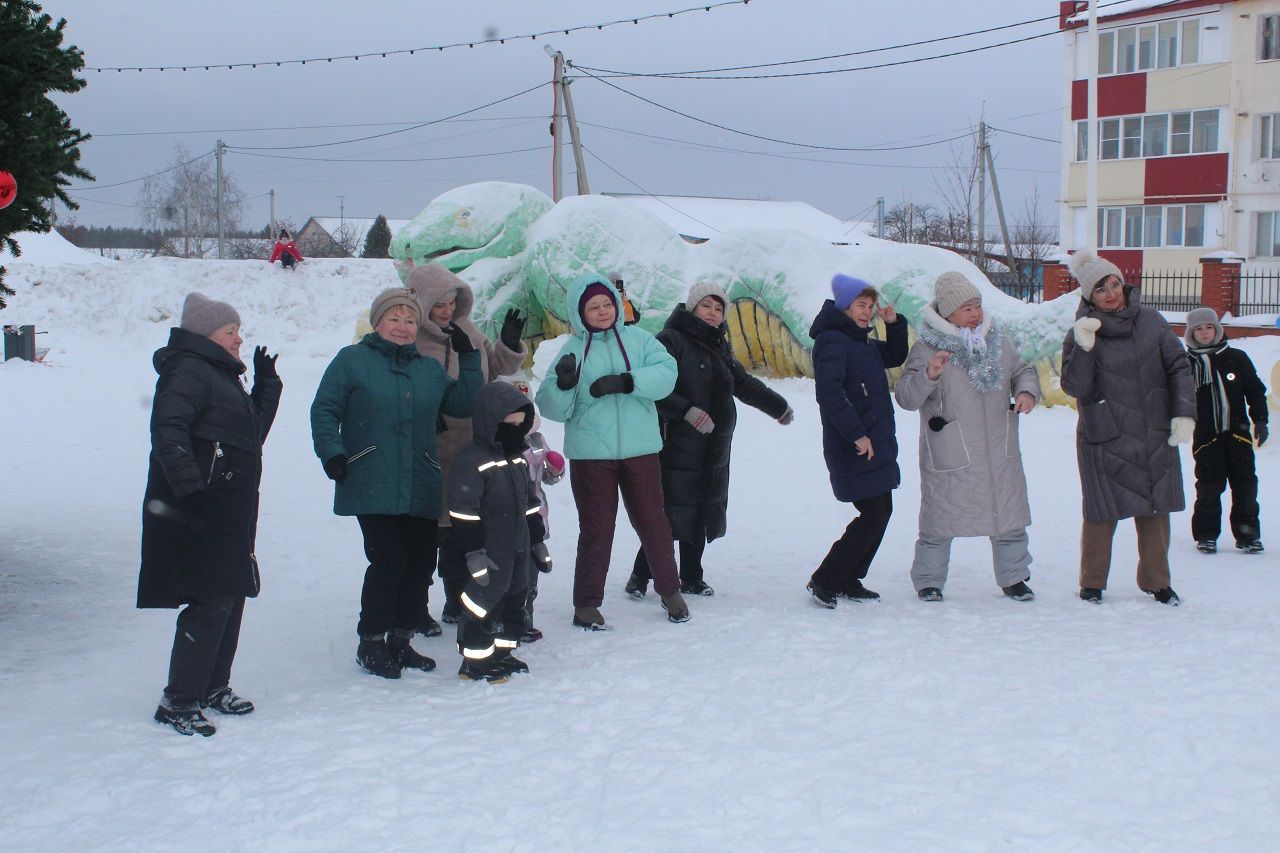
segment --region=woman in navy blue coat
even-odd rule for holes
[[[907,355],[907,326],[890,304],[879,307],[886,330],[886,342],[868,338],[877,303],[878,291],[862,280],[838,274],[832,280],[833,299],[825,301],[811,327],[816,393],[823,430],[823,451],[836,499],[852,503],[859,513],[832,547],[806,586],[817,604],[834,609],[841,596],[854,600],[878,599],[880,595],[866,588],[862,582],[879,547],[892,512],[892,491],[900,484],[894,414],[885,369],[902,365]]]

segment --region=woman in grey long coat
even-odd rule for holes
[[[1078,399],[1077,453],[1083,500],[1083,525],[1081,543],[1080,598],[1100,604],[1109,574],[1113,536],[1119,520],[1133,517],[1137,532],[1139,557],[1137,569],[1137,586],[1163,604],[1175,606],[1181,602],[1171,585],[1168,557],[1171,513],[1185,509],[1178,445],[1190,442],[1195,426],[1196,403],[1190,367],[1183,347],[1159,312],[1141,305],[1138,290],[1125,284],[1120,270],[1110,262],[1085,251],[1074,254],[1069,265],[1082,290],[1076,320],[1063,345],[1061,388]]]
[[[1018,440],[1018,417],[1033,410],[1040,395],[1036,370],[1020,358],[1014,345],[982,309],[980,292],[963,274],[951,271],[941,274],[935,284],[935,301],[923,310],[915,342],[896,385],[895,398],[904,409],[920,411],[921,504],[918,537],[910,576],[921,601],[942,601],[953,538],[982,535],[991,539],[996,580],[1006,596],[1023,602],[1035,598],[1027,583],[1031,561],[1027,531],[1031,517]]]

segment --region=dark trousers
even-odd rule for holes
[[[296,261],[291,252],[282,252],[280,259],[283,268],[288,269],[294,268]]]
[[[528,558],[520,557],[511,568],[500,568],[497,572],[490,570],[488,587],[472,585],[467,594],[468,599],[475,595],[474,604],[485,608],[485,616],[479,616],[464,602],[459,619],[457,637],[460,650],[468,658],[481,659],[488,656],[496,649],[513,650],[531,623],[526,607],[530,573],[534,571]]]
[[[697,542],[691,542],[677,541],[679,556],[679,576],[682,583],[698,583],[703,581],[704,573],[702,558],[706,545],[705,539]],[[643,548],[637,552],[633,568],[633,574],[646,579],[651,578],[651,570]]]
[[[405,515],[359,515],[358,519],[364,538],[364,550],[369,563],[365,576],[361,596],[361,611],[357,630],[362,637],[380,635],[397,628],[411,630],[418,624],[425,606],[428,583],[436,558],[437,520]]]
[[[1258,480],[1256,475],[1254,447],[1251,439],[1233,432],[1224,432],[1194,450],[1196,497],[1191,521],[1193,537],[1197,540],[1216,540],[1221,532],[1221,497],[1229,482],[1231,494],[1230,528],[1237,542],[1246,543],[1261,539],[1258,498]]]
[[[471,578],[466,566],[465,556],[457,544],[452,528],[447,526],[438,528],[439,560],[438,572],[444,589],[445,601],[457,606],[462,592]]]
[[[671,529],[665,513],[659,457],[656,453],[619,460],[571,460],[569,468],[571,485],[578,512],[580,529],[578,542],[573,597],[575,607],[598,607],[602,602],[612,547],[620,492],[631,523],[639,537],[648,562],[653,572],[655,590],[662,596],[679,591],[679,576],[677,571]]]
[[[168,683],[164,692],[168,701],[174,704],[199,702],[217,690],[228,685],[233,661],[237,649],[245,599],[241,597],[212,599],[188,604],[178,616],[169,669]]]
[[[892,513],[892,491],[878,496],[852,503],[859,513],[847,526],[841,537],[833,543],[828,553],[812,576],[811,582],[828,590],[839,591],[846,589],[855,581],[860,581],[865,578],[881,543]]]

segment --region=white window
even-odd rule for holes
[[[1260,159],[1280,159],[1280,113],[1272,113],[1259,115],[1259,142],[1258,155]]]
[[[1275,60],[1280,59],[1280,14],[1260,15],[1260,34],[1258,60]]]
[[[1198,18],[1175,20],[1113,29],[1098,33],[1098,75],[1133,73],[1157,68],[1161,69],[1199,63],[1200,59],[1200,44],[1201,22]]]
[[[1122,158],[1129,159],[1142,157],[1142,116],[1124,118],[1122,125],[1123,138],[1122,143]]]
[[[1255,255],[1259,257],[1280,257],[1280,211],[1269,211],[1256,214],[1256,236]]]
[[[1158,157],[1165,156],[1168,152],[1168,139],[1169,117],[1167,113],[1144,116],[1143,125],[1143,157]]]
[[[1108,207],[1098,210],[1098,244],[1100,248],[1204,247],[1206,208],[1202,203],[1189,205]],[[1258,228],[1260,235],[1264,226],[1260,219]]]
[[[1192,153],[1201,153],[1214,152],[1218,150],[1218,110],[1197,110],[1192,115]]]
[[[1076,121],[1076,150],[1075,157],[1076,161],[1082,162],[1088,159],[1088,148],[1087,121]]]
[[[1171,118],[1171,136],[1170,153],[1175,155],[1191,153],[1191,113],[1172,113]]]
[[[1119,119],[1107,119],[1099,122],[1101,138],[1100,147],[1100,160],[1119,159],[1120,153],[1120,123]]]

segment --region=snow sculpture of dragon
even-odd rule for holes
[[[954,253],[931,247],[899,244],[859,235],[850,245],[834,245],[800,232],[768,229],[740,229],[723,232],[700,244],[690,244],[654,215],[606,196],[571,196],[556,204],[532,186],[486,181],[457,188],[436,198],[392,239],[391,252],[402,279],[414,264],[440,262],[468,282],[477,296],[472,319],[491,336],[508,308],[517,307],[530,317],[525,333],[532,346],[568,331],[564,295],[567,284],[584,271],[619,271],[641,316],[641,326],[656,333],[695,280],[713,280],[724,288],[732,303],[726,317],[736,356],[754,372],[779,376],[812,375],[808,326],[827,294],[827,282],[838,271],[877,283],[884,295],[912,323],[931,300],[934,280],[944,270],[961,270],[982,289],[985,307],[1002,323],[1024,358],[1038,366],[1046,404],[1068,402],[1057,381],[1061,342],[1072,321],[1078,298],[1072,294],[1042,305],[1027,305],[999,291],[972,265]]]

